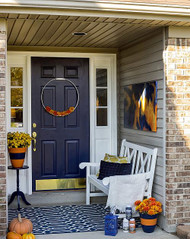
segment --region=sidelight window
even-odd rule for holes
[[[23,67],[11,67],[10,70],[10,89],[11,115],[11,127],[18,128],[23,127]]]
[[[108,90],[107,73],[107,69],[103,69],[100,68],[96,69],[96,125],[99,126],[107,126],[108,124]]]

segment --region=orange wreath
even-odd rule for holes
[[[64,78],[57,78],[53,79],[47,82],[45,86],[42,88],[41,97],[41,102],[44,109],[50,114],[54,116],[66,116],[70,114],[75,111],[75,110],[77,107],[79,103],[79,92],[75,84],[69,80]],[[70,108],[64,111],[58,111],[54,110],[49,106],[45,106],[43,100],[43,96],[44,90],[49,83],[53,81],[55,81],[56,80],[60,80],[67,81],[72,84],[76,91],[77,95],[77,101],[75,106],[74,107],[70,107]]]
[[[47,106],[45,108],[47,112],[55,116],[64,116],[68,115],[74,111],[75,109],[75,107],[71,107],[67,110],[66,111],[62,111],[62,112],[51,109],[51,107]]]

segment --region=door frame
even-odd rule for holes
[[[30,135],[32,131],[31,104],[31,57],[41,57],[80,58],[89,58],[89,87],[90,121],[90,162],[96,162],[100,161],[100,156],[103,157],[103,152],[97,151],[97,145],[105,144],[109,143],[108,153],[113,154],[117,154],[117,86],[116,63],[116,54],[92,53],[50,52],[30,52],[12,51],[8,51],[8,61],[7,68],[8,82],[6,99],[7,117],[7,132],[12,131],[23,131],[28,132]],[[24,83],[25,85],[25,96],[24,105],[25,105],[23,118],[24,122],[24,127],[20,129],[18,128],[15,129],[10,127],[10,76],[9,71],[10,67],[15,66],[20,66],[20,65],[24,67],[25,75]],[[96,93],[96,68],[102,68],[108,68],[109,85],[108,92],[108,102],[112,102],[108,110],[108,121],[109,127],[100,126],[102,128],[95,126],[96,118],[96,99],[95,101]],[[32,147],[29,147],[26,159],[26,162],[29,166],[28,172],[23,176],[24,181],[26,181],[25,185],[23,185],[23,191],[28,194],[32,194]],[[9,169],[8,176],[8,194],[12,191],[14,187],[14,183],[13,183],[14,177],[9,173],[13,173]],[[20,61],[17,60],[20,58]],[[13,184],[13,188],[11,185]]]

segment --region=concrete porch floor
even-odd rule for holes
[[[69,205],[75,204],[76,205],[85,204],[85,197],[86,193],[84,188],[84,190],[70,190],[50,191],[45,191],[33,192],[32,195],[25,195],[26,199],[30,204],[31,202],[31,206],[28,206],[23,203],[22,199],[20,199],[20,203],[21,207],[29,207],[42,206]],[[95,197],[97,198],[92,198],[91,202],[94,203],[105,203],[107,197]],[[15,198],[13,202],[9,205],[9,208],[17,208],[17,199]]]
[[[57,234],[46,235],[36,236],[36,239],[52,239],[50,238],[59,239],[102,239],[114,239],[112,238],[119,239],[126,239],[130,238],[140,239],[177,239],[179,238],[175,235],[170,234],[162,230],[158,227],[157,227],[155,231],[152,233],[145,233],[139,228],[135,234],[125,233],[121,230],[120,229],[118,233],[115,237],[111,236],[105,236],[103,231],[94,232],[78,233]]]
[[[47,206],[51,205],[53,206],[58,205],[85,204],[85,190],[70,190],[68,191],[47,191],[35,192],[31,195],[26,195],[26,199],[31,203],[31,206],[25,205],[20,199],[21,207]],[[53,234],[45,235],[37,235],[35,239],[52,239],[50,238],[59,239],[109,239],[113,238],[120,239],[132,238],[139,239],[175,239],[179,238],[175,235],[170,234],[164,231],[157,227],[154,233],[147,234],[143,232],[141,228],[138,228],[136,234],[125,233],[121,230],[119,230],[118,234],[114,237],[109,236],[105,236],[103,231],[92,232],[78,233]],[[93,198],[92,203],[106,203],[106,197],[100,197],[98,198]],[[17,198],[9,206],[9,208],[17,208]]]

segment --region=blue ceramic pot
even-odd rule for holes
[[[140,214],[140,218],[143,231],[147,233],[151,233],[155,231],[154,230],[156,226],[157,222],[157,218],[158,214],[154,215],[150,216],[152,215],[144,214]]]

